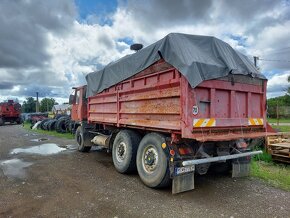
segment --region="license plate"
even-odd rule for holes
[[[176,176],[179,175],[187,173],[194,172],[195,170],[195,165],[191,165],[191,166],[180,167],[176,167],[175,170],[175,174]]]

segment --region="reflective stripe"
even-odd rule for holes
[[[263,125],[264,121],[263,123],[263,118],[249,118],[248,123],[248,125]]]
[[[216,126],[216,122],[215,118],[212,118],[208,119],[194,119],[193,122],[193,127],[209,127]]]
[[[206,126],[209,127],[209,126],[213,126],[214,125],[215,127],[215,119],[211,118],[208,122]]]
[[[258,125],[263,125],[263,119],[257,119],[258,123]]]
[[[204,120],[205,119],[194,119],[194,127],[199,127],[203,124]]]

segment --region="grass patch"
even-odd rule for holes
[[[255,161],[263,161],[269,163],[273,163],[272,158],[272,156],[264,150],[263,149],[263,153],[255,156],[252,158],[254,162]],[[256,150],[260,150],[258,149],[253,149]]]
[[[27,122],[23,124],[23,128],[27,130],[35,132],[41,134],[49,135],[61,138],[70,139],[74,139],[74,135],[70,133],[59,133],[55,131],[47,131],[39,129],[32,130],[31,127],[30,129],[31,124]]]
[[[289,119],[284,118],[280,118],[282,119],[279,119],[279,123],[290,123],[290,119],[288,118]],[[277,119],[275,118],[269,118],[266,120],[270,123],[277,123]]]
[[[277,164],[277,163],[261,161],[252,160],[251,165],[251,176],[260,178],[261,179],[265,181],[269,184],[275,187],[277,187],[285,190],[290,191],[290,167],[286,165],[282,164]]]
[[[275,125],[271,125],[272,127],[273,128],[279,130],[281,132],[290,132],[290,126],[286,126],[278,125],[280,126]]]

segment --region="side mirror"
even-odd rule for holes
[[[70,95],[69,98],[69,103],[70,105],[75,104],[75,95]]]

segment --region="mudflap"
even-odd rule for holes
[[[251,158],[249,157],[245,157],[241,158],[235,159],[232,161],[232,176],[233,178],[238,177],[245,177],[249,176],[250,172],[250,164]]]
[[[172,194],[175,194],[191,190],[195,189],[194,188],[194,181],[195,165],[187,166],[186,167],[178,166],[175,165],[175,166],[171,168],[172,188]]]
[[[172,187],[172,194],[175,194],[191,190],[195,189],[194,188],[194,173],[190,173],[188,174],[177,176],[173,178]]]

